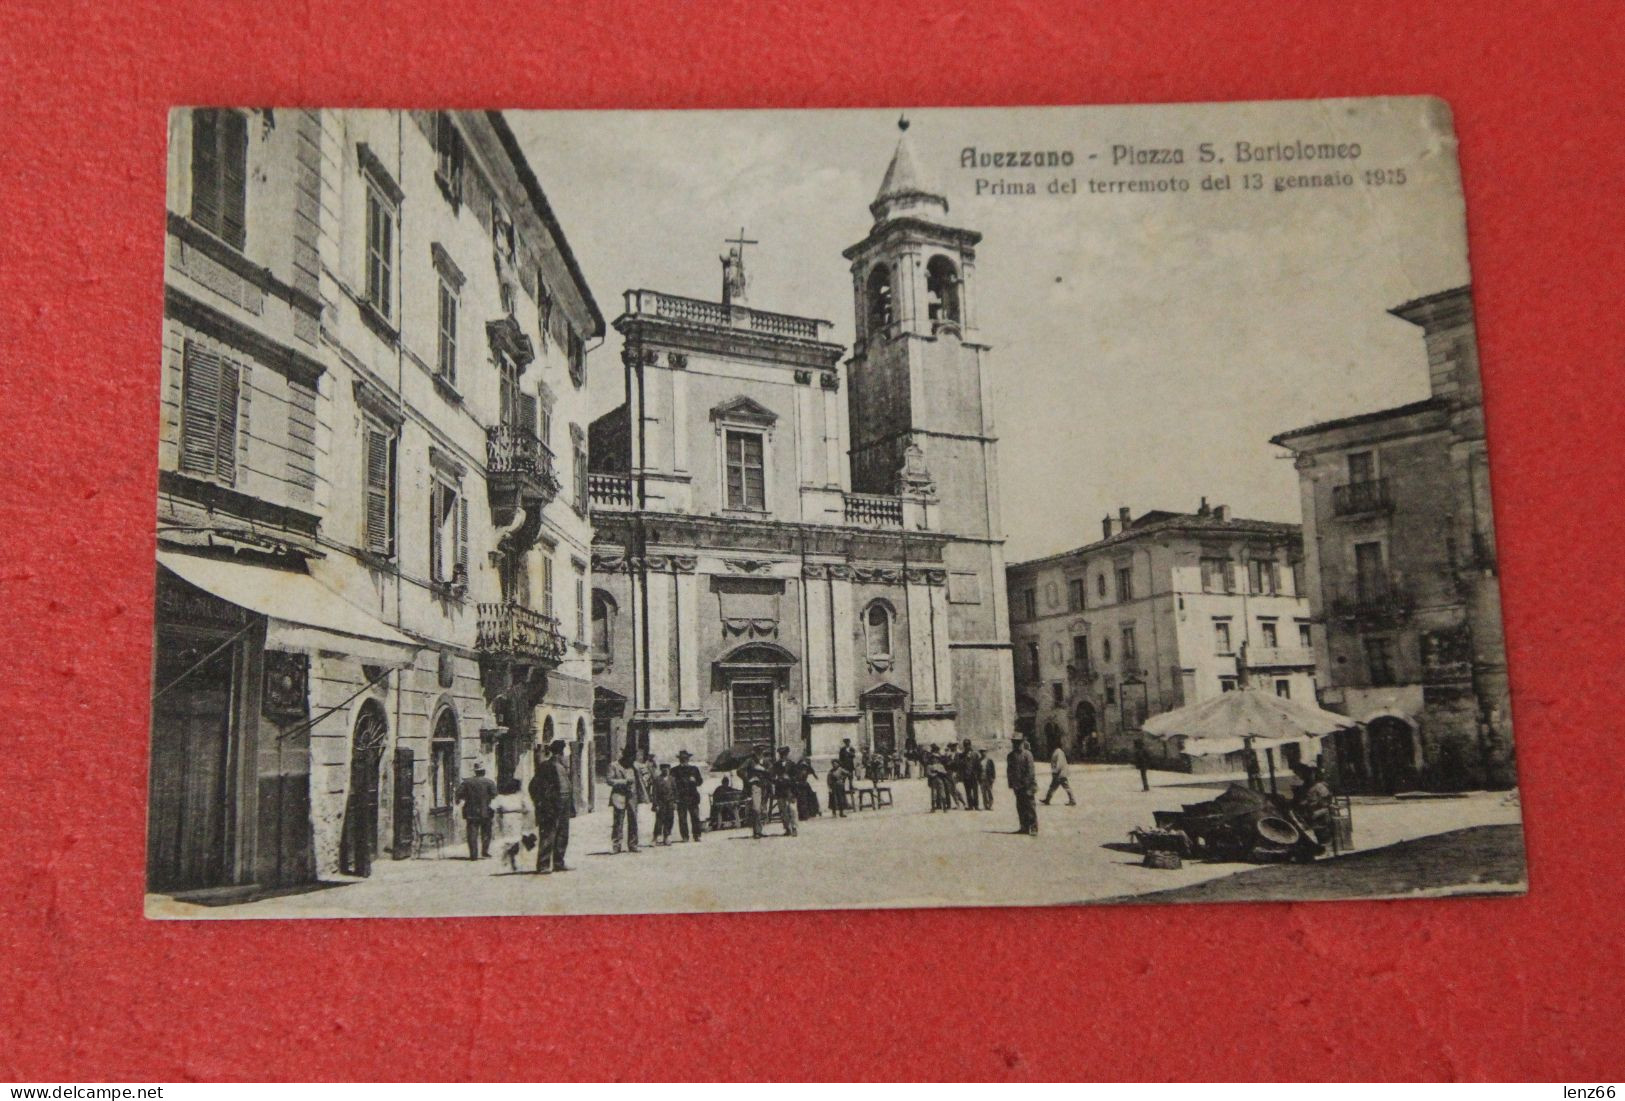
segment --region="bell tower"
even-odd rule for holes
[[[982,363],[989,346],[981,342],[976,321],[975,260],[981,233],[953,224],[945,191],[923,173],[903,119],[898,122],[902,133],[870,211],[875,221],[866,237],[842,253],[852,266],[856,335],[848,372],[851,480],[854,492],[913,495],[934,484],[933,527],[953,537],[947,549],[949,630],[958,736],[984,744],[1008,737],[1014,726],[1014,693],[991,391]]]

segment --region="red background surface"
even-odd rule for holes
[[[5,58],[0,446],[7,474],[0,496],[0,733],[7,812],[0,840],[0,1077],[22,1080],[550,1076],[1619,1078],[1622,977],[1619,741],[1625,409],[1621,383],[1625,138],[1620,122],[1625,39],[1615,4],[1448,2],[1062,4],[759,3],[493,4],[131,0],[6,6],[0,29]],[[1531,867],[1531,895],[1523,900],[430,921],[151,923],[141,918],[166,108],[173,103],[486,107],[775,107],[1099,103],[1389,94],[1439,93],[1455,106],[1467,196]]]

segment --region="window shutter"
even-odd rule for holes
[[[538,400],[535,396],[521,392],[517,396],[517,412],[519,427],[532,436],[538,436]]]
[[[468,567],[468,502],[460,493],[456,498],[456,563],[465,584],[469,582]]]
[[[393,440],[383,432],[370,428],[366,430],[365,453],[365,510],[366,544],[368,551],[389,556],[393,550],[390,520],[393,448]]]
[[[429,574],[432,581],[444,581],[442,562],[443,549],[442,545],[443,533],[443,511],[442,500],[443,488],[437,483],[432,483],[431,488],[429,515],[430,530],[429,537],[430,563]]]
[[[227,484],[233,484],[235,480],[237,440],[237,417],[241,375],[241,368],[233,361],[221,359],[220,362],[217,433],[215,463],[217,477]]]
[[[184,348],[182,375],[180,468],[182,472],[212,477],[215,473],[215,459],[220,391],[221,361],[219,357],[188,342]]]
[[[219,229],[221,211],[217,129],[219,116],[216,110],[200,109],[192,113],[192,219],[212,232]]]
[[[242,248],[245,242],[246,230],[245,212],[246,198],[247,120],[245,115],[236,111],[222,111],[219,116],[221,175],[221,236],[237,248]]]

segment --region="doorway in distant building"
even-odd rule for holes
[[[1367,727],[1371,783],[1374,790],[1388,794],[1415,787],[1416,777],[1414,728],[1403,719],[1393,716],[1380,716],[1370,721]]]
[[[1096,759],[1102,755],[1102,747],[1099,733],[1097,715],[1094,707],[1089,701],[1083,701],[1078,704],[1075,714],[1077,742],[1080,755],[1086,759]]]
[[[369,700],[363,705],[355,727],[352,743],[350,779],[342,831],[340,867],[345,874],[368,877],[378,848],[381,764],[388,737],[387,721],[382,706],[375,700]]]
[[[900,744],[898,733],[903,725],[902,713],[905,707],[907,696],[903,690],[889,683],[883,683],[861,694],[859,702],[868,719],[868,747],[876,752],[892,754],[899,752]]]
[[[776,692],[774,682],[763,680],[734,680],[730,686],[730,733],[733,744],[764,745],[771,749],[775,746],[777,738],[776,707]]]
[[[1055,748],[1061,744],[1061,729],[1057,723],[1052,720],[1045,723],[1043,734],[1042,754],[1047,757],[1054,752]]]

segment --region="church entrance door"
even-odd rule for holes
[[[773,749],[776,743],[776,693],[774,684],[770,681],[736,680],[731,684],[731,706],[730,710],[731,740],[734,744],[761,744]]]

